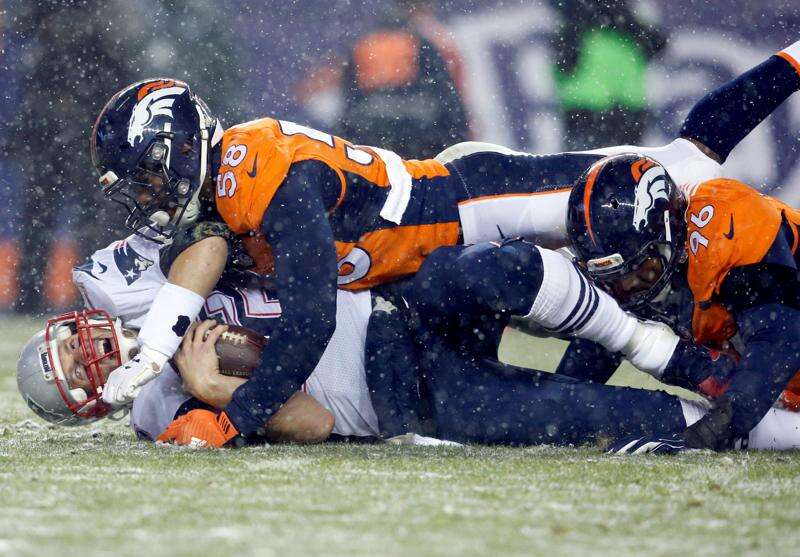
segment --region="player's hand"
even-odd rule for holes
[[[626,455],[651,454],[673,454],[687,450],[688,448],[684,439],[678,434],[671,435],[652,435],[628,437],[613,442],[606,450],[606,454]]]
[[[227,325],[219,325],[215,320],[206,320],[201,323],[194,323],[186,333],[180,349],[173,358],[182,378],[184,389],[192,396],[209,403],[214,386],[219,377],[219,358],[215,349],[216,342],[223,333],[228,330]]]
[[[117,407],[130,404],[139,393],[144,385],[160,374],[168,357],[145,346],[136,356],[122,366],[111,372],[103,388],[102,398],[107,403]]]
[[[724,395],[714,401],[713,406],[710,411],[699,420],[686,428],[683,435],[688,447],[721,451],[745,447],[744,440],[735,437],[732,427],[733,409],[729,398]]]
[[[207,410],[195,409],[174,420],[157,439],[158,442],[188,446],[195,449],[210,448],[221,448],[240,434],[224,412],[217,413]]]

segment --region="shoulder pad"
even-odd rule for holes
[[[686,216],[687,226],[688,280],[696,302],[707,302],[718,289],[730,269],[734,267],[757,263],[766,255],[778,232],[781,222],[781,212],[772,199],[761,194],[752,188],[736,180],[718,179],[700,184],[691,194]]]
[[[736,331],[735,322],[727,310],[712,301],[731,269],[760,262],[768,252],[779,232],[782,220],[782,204],[773,199],[738,181],[727,179],[718,179],[705,182],[688,192],[690,197],[686,216],[687,224],[688,282],[694,298],[695,306],[692,322],[696,342],[713,345],[730,338]]]
[[[219,172],[216,178],[216,202],[219,213],[234,232],[239,233],[259,229],[264,212],[287,174],[294,157],[292,146],[280,140],[280,134],[276,133],[277,121],[268,118],[232,127],[224,133],[221,145],[221,160]]]

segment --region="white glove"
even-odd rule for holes
[[[630,340],[622,349],[628,360],[638,369],[659,379],[672,356],[680,338],[674,333],[670,327],[662,323],[651,321],[638,321]]]
[[[130,404],[144,385],[159,375],[163,369],[168,357],[160,352],[145,346],[136,356],[122,366],[111,372],[103,389],[102,397],[105,402],[114,406],[120,406]]]

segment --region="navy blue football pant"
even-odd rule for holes
[[[431,255],[403,293],[411,308],[392,313],[374,312],[367,338],[367,379],[384,436],[419,430],[428,414],[432,419],[434,435],[454,441],[493,444],[580,444],[594,441],[601,436],[616,437],[654,433],[665,434],[682,432],[686,425],[678,399],[665,393],[602,385],[504,364],[495,359],[500,337],[511,315],[527,314],[541,284],[541,259],[534,245],[520,241],[441,248]]]

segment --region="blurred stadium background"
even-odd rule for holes
[[[706,2],[699,0],[614,1],[601,3],[576,0],[529,1],[451,0],[426,4],[420,1],[249,1],[77,0],[16,2],[0,1],[0,120],[0,312],[40,313],[70,307],[77,299],[69,279],[70,268],[97,247],[122,233],[118,211],[102,199],[89,158],[88,137],[95,116],[108,96],[131,81],[160,74],[186,79],[228,126],[269,114],[308,124],[369,145],[377,137],[407,156],[429,155],[432,148],[468,138],[494,142],[539,153],[637,141],[650,145],[669,142],[692,103],[710,89],[798,38],[800,11],[795,0]],[[403,41],[363,42],[376,28],[409,28],[431,44],[446,73],[430,76],[430,64],[418,68],[418,79],[432,81],[433,102],[420,90],[403,93],[409,112],[439,101],[439,112],[417,113],[429,123],[424,135],[437,135],[431,145],[417,145],[410,138],[421,134],[392,127],[391,118],[360,129],[371,106],[352,107],[359,86],[369,95],[370,80],[392,80],[383,62],[403,64]],[[740,146],[726,166],[728,173],[794,203],[800,203],[800,99],[792,99]],[[381,63],[364,56],[363,48],[380,54]]]

